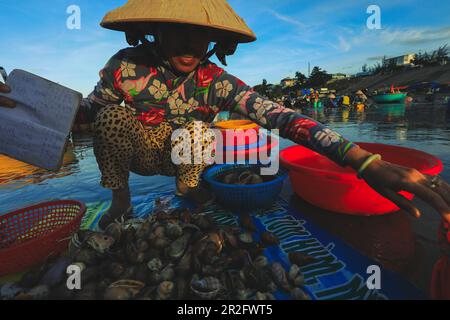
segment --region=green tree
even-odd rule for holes
[[[263,79],[262,84],[258,85],[255,86],[254,89],[256,92],[263,96],[266,96],[267,98],[270,88],[271,85],[268,84],[266,79]]]
[[[317,66],[315,66],[312,71],[310,76],[308,80],[308,86],[315,87],[321,87],[325,85],[330,79],[331,81],[332,76]]]
[[[302,73],[298,71],[295,73],[295,77],[296,83],[297,85],[302,86],[306,83],[307,79],[307,77]]]

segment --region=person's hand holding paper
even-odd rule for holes
[[[5,97],[0,96],[0,107],[5,107],[12,108],[16,106],[16,105],[15,101]],[[0,81],[0,93],[9,93],[12,91],[11,90],[8,86],[4,84]],[[0,67],[0,72],[5,81],[6,81],[5,77],[6,73],[3,68]]]

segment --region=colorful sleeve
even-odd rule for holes
[[[121,67],[120,52],[111,58],[100,72],[100,79],[95,87],[94,91],[86,98],[82,102],[80,106],[80,110],[78,113],[76,123],[84,122],[93,122],[98,111],[103,107],[109,104],[121,104],[124,99],[123,95],[118,84],[117,73],[121,71]]]
[[[291,109],[286,108],[263,97],[257,93],[250,87],[237,78],[225,72],[223,72],[220,76],[216,78],[209,93],[208,101],[210,105],[215,105],[224,111],[231,111],[242,115],[257,123],[261,126],[267,129],[278,129],[281,137],[286,138],[326,156],[340,165],[345,166],[345,156],[350,149],[357,146],[320,123]]]

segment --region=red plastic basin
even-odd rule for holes
[[[307,148],[300,146],[294,146],[284,149],[280,154],[281,164],[288,169],[291,182],[294,192],[306,201],[320,208],[340,213],[359,215],[379,215],[400,210],[396,205],[376,192],[363,180],[357,179],[355,171],[349,167],[343,168],[327,158]],[[414,168],[425,174],[435,175],[440,173],[443,168],[442,162],[437,158],[427,153],[409,148],[373,143],[356,143],[362,148],[374,153],[381,154],[384,160],[403,166]],[[413,195],[406,192],[399,193],[411,200]]]

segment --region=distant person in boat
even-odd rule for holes
[[[336,108],[337,106],[336,96],[332,93],[330,94],[329,94],[324,103],[324,106],[328,108]]]
[[[368,99],[366,95],[360,90],[359,90],[355,92],[353,100],[353,104],[364,104],[366,103]]]
[[[115,219],[131,212],[129,181],[130,172],[149,176],[161,174],[176,177],[176,192],[200,204],[211,200],[211,194],[200,182],[201,175],[207,164],[197,163],[175,165],[171,159],[172,147],[178,147],[179,140],[171,141],[172,132],[178,128],[186,128],[190,133],[203,134],[220,111],[232,111],[254,121],[262,127],[280,130],[280,135],[326,156],[341,166],[348,166],[359,172],[361,177],[378,192],[415,216],[419,216],[420,212],[410,201],[396,193],[402,190],[414,193],[435,208],[450,223],[450,186],[441,179],[423,175],[416,170],[389,163],[368,152],[316,121],[264,98],[239,79],[208,60],[215,53],[220,61],[226,65],[225,57],[234,53],[238,44],[256,40],[255,35],[225,0],[214,0],[214,6],[206,6],[204,1],[196,1],[197,13],[191,11],[192,17],[181,11],[185,6],[185,0],[172,0],[173,8],[168,8],[165,0],[129,0],[127,4],[107,14],[101,24],[103,27],[124,32],[131,47],[121,50],[112,57],[100,72],[100,80],[92,93],[83,101],[79,116],[94,122],[94,151],[101,174],[101,186],[112,190],[112,206],[99,222],[100,228],[104,228]],[[0,104],[6,107],[14,107],[14,101],[0,97]],[[200,143],[204,149],[212,143],[211,139],[203,139]],[[0,92],[8,92],[9,88],[1,84]],[[146,35],[153,35],[154,41],[148,41]],[[215,43],[213,50],[208,50],[211,43]]]

